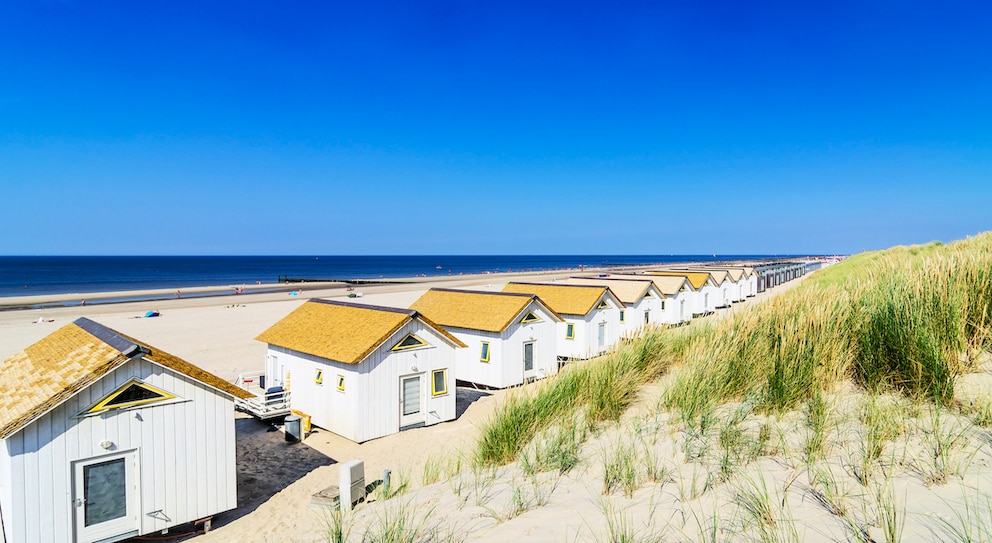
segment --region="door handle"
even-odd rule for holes
[[[86,502],[85,498],[78,498],[74,500],[74,504],[76,507],[80,507],[84,505]]]

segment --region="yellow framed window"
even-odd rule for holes
[[[482,342],[481,345],[480,361],[488,363],[490,360],[490,342]]]
[[[428,344],[420,338],[412,333],[408,333],[402,340],[392,347],[391,351],[397,351],[418,348],[428,346]]]
[[[602,300],[598,306],[597,305],[597,309],[606,309],[611,307],[609,303],[605,300]]]
[[[115,409],[122,409],[174,399],[177,397],[166,391],[148,384],[136,378],[132,378],[103,398],[83,413],[92,414]]]
[[[539,317],[532,312],[529,312],[519,321],[523,324],[525,324],[542,321]]]
[[[624,310],[620,310],[620,319],[619,319],[621,323],[625,322],[625,312]]]
[[[345,389],[345,380],[344,376],[339,374],[338,376],[337,374],[337,390],[342,391],[342,393]]]
[[[432,370],[431,388],[432,386],[432,396],[436,396],[443,395],[448,393],[446,373],[446,369]]]
[[[566,326],[566,339],[570,339],[568,340],[574,339],[574,334],[575,330],[574,325],[573,323],[567,323]]]
[[[316,369],[315,374],[314,382],[319,385],[322,385],[323,381],[323,370],[321,369]]]

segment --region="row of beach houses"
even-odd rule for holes
[[[748,265],[671,268],[644,273],[576,277],[545,283],[508,283],[501,292],[432,288],[408,308],[391,308],[328,300],[311,299],[257,336],[267,344],[264,397],[276,396],[314,425],[358,442],[455,419],[456,386],[460,383],[493,388],[507,388],[555,374],[565,362],[599,355],[646,326],[680,325],[746,299],[768,288],[803,275],[819,264],[804,262],[778,262]],[[186,361],[85,318],[79,318],[0,364],[0,522],[2,543],[43,542],[106,543],[165,531],[184,524],[209,522],[209,517],[237,507],[234,409],[259,404],[259,394],[215,376]]]

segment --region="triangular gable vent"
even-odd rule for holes
[[[412,333],[409,333],[390,350],[396,351],[429,346],[428,344]]]
[[[537,322],[541,321],[540,317],[539,317],[532,312],[528,312],[521,320],[520,322],[524,324],[529,323]]]
[[[611,307],[607,301],[603,299],[597,307],[597,309],[604,309],[609,308]]]
[[[127,408],[175,399],[175,395],[133,378],[109,394],[81,414],[92,414],[110,410]]]

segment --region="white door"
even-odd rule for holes
[[[400,377],[400,427],[403,427],[424,422],[425,420],[423,405],[422,382],[422,375]]]
[[[534,342],[528,342],[523,344],[523,355],[524,377],[526,379],[530,379],[536,377],[536,372],[534,366]]]
[[[99,541],[115,541],[139,534],[140,485],[136,451],[132,451],[74,462],[73,467],[73,483],[75,519],[75,543],[89,543]]]
[[[598,330],[598,345],[601,350],[605,348],[606,344],[606,323],[599,323]]]
[[[284,378],[284,365],[280,364],[277,356],[269,355],[267,358],[267,377],[266,388],[284,386],[283,382]]]

